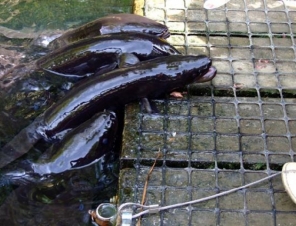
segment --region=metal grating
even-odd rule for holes
[[[172,0],[160,1],[146,0],[143,9],[144,15],[167,24],[173,33],[169,41],[186,54],[205,54],[211,57],[218,71],[217,76],[212,82],[190,86],[187,95],[181,100],[167,98],[154,101],[160,112],[156,115],[150,115],[143,112],[138,104],[129,104],[126,109],[126,118],[121,160],[122,166],[119,191],[122,202],[140,202],[146,176],[160,148],[162,154],[150,178],[146,204],[159,204],[163,206],[195,199],[211,195],[252,182],[280,170],[284,162],[296,161],[296,110],[295,95],[296,91],[295,74],[296,70],[295,55],[296,8],[290,8],[277,1],[253,0],[232,0],[225,6],[209,11],[203,9],[203,1],[176,1]],[[279,176],[265,183],[219,198],[202,203],[147,216],[142,219],[142,225],[241,225],[247,226],[262,225],[294,225],[296,221],[296,208],[285,192]]]

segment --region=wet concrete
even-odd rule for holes
[[[185,54],[205,54],[211,57],[218,71],[216,78],[210,82],[190,86],[182,99],[167,98],[154,101],[159,110],[159,114],[146,114],[137,102],[126,106],[126,117],[121,159],[122,165],[119,192],[121,202],[140,202],[148,172],[159,150],[162,154],[158,160],[149,181],[146,204],[158,204],[162,206],[193,200],[211,195],[249,183],[281,170],[282,165],[287,162],[296,160],[296,143],[295,66],[295,24],[296,8],[286,7],[278,1],[266,0],[232,0],[226,5],[211,11],[203,9],[203,1],[191,0],[181,1],[167,0],[159,1],[147,0],[137,6],[137,13],[145,15],[168,25],[172,34],[168,41]],[[241,225],[245,226],[268,225],[295,225],[296,205],[290,200],[283,187],[280,176],[252,187],[241,190],[232,194],[201,203],[148,215],[141,219],[143,225]]]

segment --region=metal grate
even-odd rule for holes
[[[218,70],[217,76],[212,82],[190,86],[188,94],[183,100],[169,99],[154,101],[160,112],[157,116],[144,113],[138,104],[127,105],[126,118],[121,160],[122,166],[120,181],[120,190],[121,202],[133,201],[140,202],[146,176],[160,148],[163,157],[159,159],[150,179],[147,196],[147,204],[159,204],[163,206],[195,199],[211,195],[252,182],[280,170],[284,163],[296,160],[296,113],[295,95],[296,91],[295,74],[296,70],[295,55],[296,8],[289,8],[277,1],[253,0],[231,0],[226,6],[210,11],[203,10],[203,1],[176,1],[172,0],[160,1],[146,0],[143,9],[145,16],[167,23],[173,35],[168,40],[185,54],[208,54],[213,60],[213,64]],[[279,177],[265,183],[210,201],[149,216],[142,219],[142,225],[242,225],[246,226],[263,225],[294,225],[296,218],[296,208],[285,192]]]

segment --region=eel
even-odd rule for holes
[[[20,65],[4,75],[0,80],[0,113],[8,115],[7,120],[2,117],[0,119],[1,126],[0,130],[1,135],[0,144],[1,147],[30,123],[41,113],[45,111],[53,102],[57,101],[64,92],[69,90],[75,82],[79,80],[95,73],[95,76],[105,73],[117,67],[121,67],[121,64],[134,64],[132,54],[134,55],[134,59],[138,58],[142,60],[152,59],[156,57],[179,53],[175,48],[165,41],[151,35],[136,33],[128,34],[115,34],[97,37],[82,41],[60,49],[49,54],[38,60],[38,64],[33,62],[29,64]],[[6,123],[13,129],[8,131],[5,125]],[[123,55],[129,54],[128,59]],[[44,72],[44,69],[50,72],[51,73]],[[18,124],[15,127],[9,125]],[[1,132],[3,127],[3,134]]]
[[[38,161],[33,162],[28,160],[24,160],[19,163],[17,169],[10,170],[2,172],[0,184],[7,184],[7,180],[10,183],[20,185],[43,180],[47,180],[49,175],[51,176],[57,174],[64,173],[68,171],[83,168],[93,164],[100,160],[102,156],[110,151],[114,148],[117,129],[117,120],[115,112],[105,111],[96,114],[90,119],[86,121],[66,134],[61,141],[55,143],[39,157]]]
[[[45,111],[43,120],[37,130],[39,134],[46,138],[50,138],[67,129],[72,128],[78,125],[86,118],[90,117],[96,112],[123,105],[132,101],[143,98],[154,98],[162,94],[184,86],[191,83],[208,74],[215,74],[216,70],[211,65],[211,60],[207,57],[202,55],[196,56],[171,55],[166,57],[161,57],[151,60],[139,63],[133,66],[117,69],[98,77],[92,77],[86,80],[82,80],[59,101],[54,105]]]
[[[50,107],[28,127],[24,129],[0,150],[0,168],[1,168],[27,152],[39,139],[56,139],[59,135],[78,126],[96,113],[106,109],[111,110],[135,100],[143,98],[154,98],[162,94],[192,83],[202,77],[211,75],[213,77],[216,73],[216,69],[211,66],[211,61],[208,57],[201,55],[194,56],[170,55],[172,56],[161,57],[147,61],[141,62],[133,66],[117,69],[97,77],[92,77],[80,81],[62,98],[55,104]]]
[[[63,35],[50,42],[48,47],[51,49],[56,49],[62,47],[79,40],[107,34],[116,33],[131,32],[146,33],[154,35],[163,38],[167,38],[171,35],[166,25],[164,25],[148,18],[134,14],[127,14],[123,13],[121,14],[112,14],[98,19],[90,22],[77,28],[70,30],[66,31]]]
[[[107,111],[105,112],[100,112],[93,116],[93,117],[67,133],[61,141],[53,144],[51,148],[55,153],[48,159],[34,163],[32,165],[33,172],[41,175],[54,173],[56,174],[70,170],[85,167],[98,161],[102,155],[112,150],[115,140],[117,128],[116,113]]]
[[[116,33],[109,35],[104,35],[92,38],[82,40],[54,51],[39,59],[36,64],[38,68],[44,69],[58,75],[62,75],[77,78],[97,73],[101,70],[105,73],[105,72],[113,70],[121,62],[118,62],[121,54],[128,53],[134,54],[140,61],[152,59],[161,56],[175,55],[180,54],[180,52],[164,40],[152,35],[141,33]]]

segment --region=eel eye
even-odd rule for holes
[[[102,143],[103,145],[107,145],[108,143],[108,139],[107,138],[103,138]]]
[[[110,120],[109,119],[106,123],[106,127],[109,128],[111,128],[112,124],[112,121]]]

